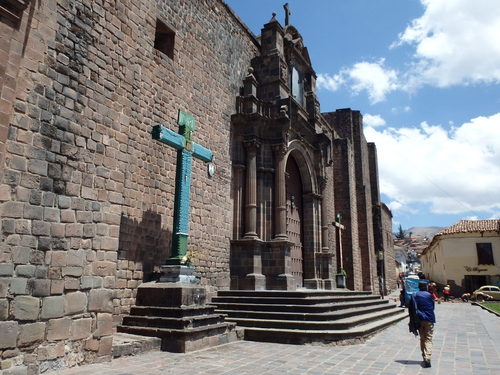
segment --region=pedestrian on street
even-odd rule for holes
[[[423,360],[422,367],[427,368],[431,367],[432,342],[434,329],[435,317],[434,308],[435,310],[435,304],[433,296],[428,290],[428,286],[427,282],[422,281],[418,283],[419,290],[411,298],[409,311],[410,315],[410,331],[414,332],[415,327],[417,329],[420,336],[420,344]]]
[[[430,292],[434,299],[434,301],[438,301],[439,299],[437,295],[437,287],[435,283],[433,282],[431,282],[428,287],[428,291]]]
[[[402,290],[401,288],[399,299],[400,299],[400,303],[399,307],[406,307],[406,296],[405,283],[403,279],[401,286],[402,284]]]
[[[450,296],[451,292],[450,287],[449,285],[446,285],[443,290],[444,301],[446,302],[449,301]]]

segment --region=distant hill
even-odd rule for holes
[[[430,239],[437,233],[444,229],[444,227],[412,227],[410,228],[405,230],[406,235],[407,234],[412,233],[412,237],[419,236],[423,237],[427,237]]]

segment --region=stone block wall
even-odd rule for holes
[[[385,280],[388,292],[395,290],[397,287],[397,283],[398,271],[396,267],[394,248],[394,243],[392,229],[392,214],[388,207],[385,204],[381,203],[382,234],[384,251]]]
[[[362,290],[362,279],[361,256],[359,245],[357,208],[356,197],[353,154],[352,147],[347,139],[335,139],[333,142],[333,174],[335,181],[334,201],[336,211],[342,215],[342,224],[345,228],[342,232],[343,267],[347,274],[347,288],[354,290]],[[340,261],[339,259],[336,266],[340,267]]]
[[[373,204],[371,190],[369,154],[368,145],[363,133],[363,126],[362,117],[359,111],[352,111],[352,120],[354,152],[354,158],[356,178],[356,189],[358,209],[357,212],[358,215],[359,237],[361,255],[363,282],[363,290],[377,291],[378,280],[377,279],[376,257],[374,245],[373,220],[372,216]]]
[[[113,327],[134,303],[138,284],[154,276],[155,268],[169,256],[175,177],[176,151],[151,139],[153,125],[162,124],[175,132],[177,111],[182,108],[197,118],[193,140],[213,151],[217,168],[215,176],[209,179],[204,163],[194,160],[191,196],[190,254],[204,284],[221,288],[229,288],[229,242],[232,232],[230,184],[231,175],[229,150],[230,122],[236,96],[251,59],[258,53],[255,40],[221,1],[191,0],[179,2],[86,0],[30,1],[18,26],[0,20],[0,160],[1,164],[0,205],[1,230],[0,239],[0,362],[3,370],[31,373],[110,358]],[[154,48],[157,18],[176,34],[173,56],[169,57]]]

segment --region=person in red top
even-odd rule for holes
[[[430,292],[433,297],[434,301],[438,301],[437,290],[436,284],[432,282],[433,283],[430,283],[428,288],[429,294]]]
[[[446,285],[443,290],[444,300],[444,301],[448,301],[451,293],[450,288],[450,286],[448,285]]]

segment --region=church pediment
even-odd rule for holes
[[[288,41],[296,50],[296,51],[305,61],[310,68],[311,66],[311,62],[307,48],[304,45],[303,39],[301,35],[296,28],[292,25],[287,25],[284,30],[285,36],[284,34],[284,39]]]

